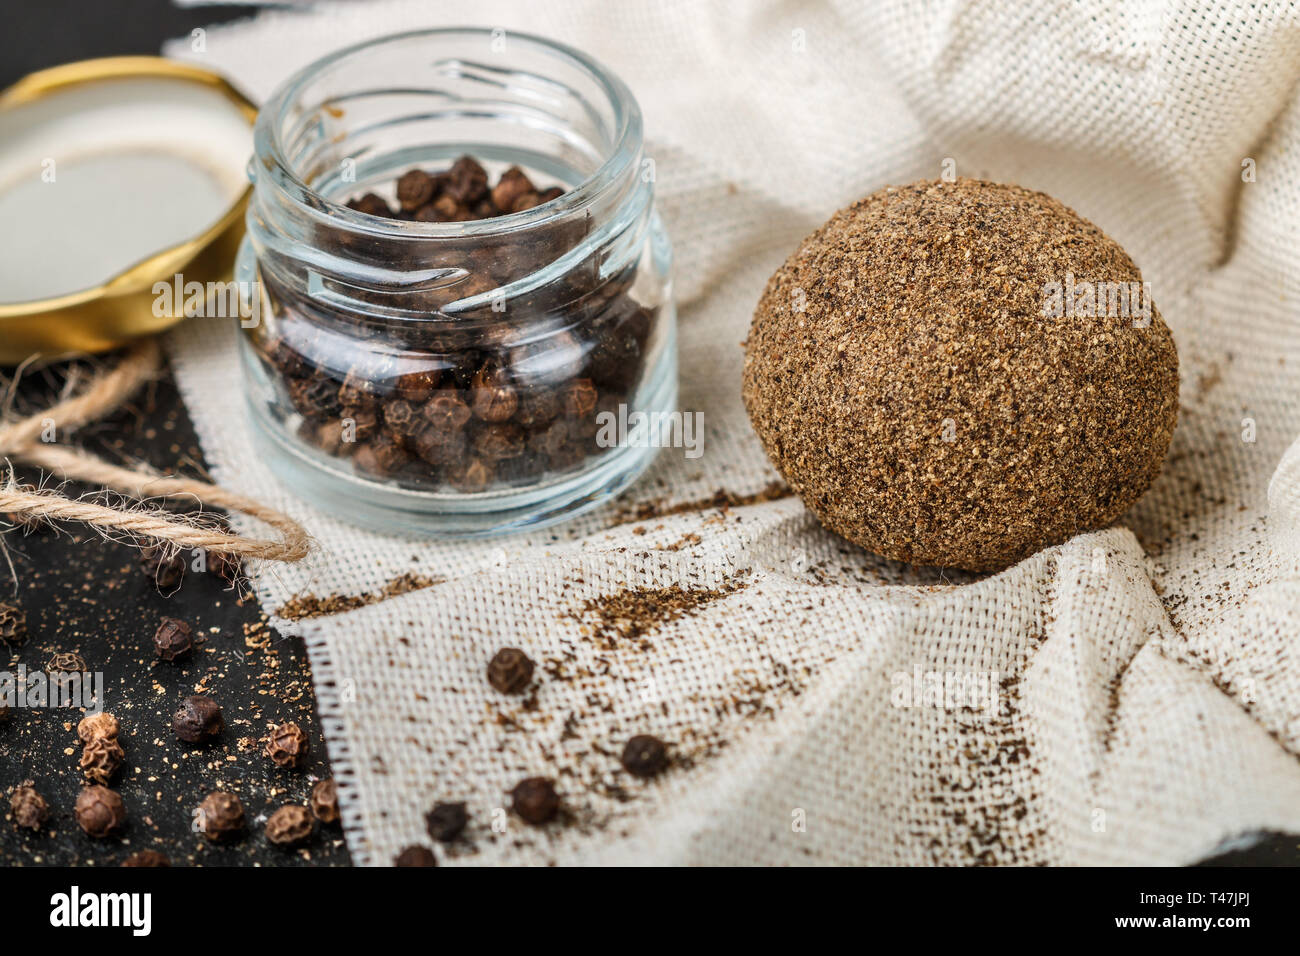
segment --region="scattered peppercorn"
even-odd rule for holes
[[[124,827],[126,820],[126,812],[122,799],[118,793],[101,785],[92,785],[82,790],[77,799],[74,810],[75,819],[86,834],[96,838],[104,838],[118,832]]]
[[[505,694],[515,694],[522,693],[531,681],[536,664],[521,650],[516,648],[503,648],[498,650],[489,663],[487,670],[488,680],[493,688]]]
[[[203,695],[194,695],[183,700],[174,714],[172,724],[173,732],[178,739],[188,743],[203,743],[215,739],[224,729],[224,720],[220,706],[211,698]]]
[[[234,794],[223,791],[215,791],[206,796],[199,806],[200,825],[206,837],[213,843],[229,843],[237,839],[245,831],[245,812],[241,800]]]
[[[512,807],[515,813],[526,822],[533,825],[542,825],[553,819],[558,811],[560,800],[551,780],[543,777],[533,777],[522,780],[512,791]]]
[[[338,823],[340,819],[340,813],[338,803],[337,785],[333,778],[318,781],[313,787],[309,801],[310,808],[315,817],[323,824],[328,825]]]
[[[426,815],[427,832],[435,841],[446,843],[455,840],[464,830],[468,822],[466,804],[462,802],[437,803]]]
[[[312,835],[314,825],[311,813],[305,806],[294,804],[286,804],[272,814],[266,824],[266,834],[269,841],[279,846],[290,847],[306,842]]]
[[[12,604],[0,602],[0,641],[11,647],[21,647],[26,641],[28,636],[26,614],[20,607]]]
[[[271,732],[264,753],[279,767],[300,767],[308,752],[308,737],[295,722],[285,722]]]
[[[10,807],[16,826],[33,830],[39,830],[49,818],[49,805],[41,795],[29,784],[17,786],[10,798]]]
[[[124,752],[116,737],[102,735],[92,738],[86,742],[80,759],[80,768],[88,779],[100,784],[107,784],[118,771],[124,759]]]
[[[156,630],[153,640],[156,656],[168,663],[188,656],[193,648],[192,630],[188,624],[176,618],[164,617]]]
[[[643,734],[634,736],[627,741],[621,756],[621,764],[629,773],[642,778],[650,778],[661,772],[668,764],[666,744],[658,737]]]
[[[151,850],[142,850],[134,852],[124,860],[120,866],[124,867],[169,868],[170,864],[168,857],[159,851]]]
[[[432,850],[426,847],[418,845],[412,845],[402,850],[394,860],[394,867],[437,867],[436,858]]]
[[[144,548],[140,557],[141,567],[147,577],[151,579],[159,589],[169,592],[180,586],[188,566],[183,557],[177,552],[166,546],[159,545]]]
[[[117,738],[121,729],[118,720],[111,714],[103,712],[98,714],[88,715],[79,722],[77,728],[78,737],[83,743],[87,743],[94,739],[101,737]]]

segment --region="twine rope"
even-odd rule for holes
[[[9,480],[0,489],[0,511],[41,518],[77,521],[133,537],[151,539],[183,548],[226,553],[246,558],[296,562],[307,555],[311,541],[304,528],[288,516],[261,503],[208,482],[162,475],[144,465],[125,469],[82,450],[41,441],[43,433],[52,420],[58,428],[70,432],[115,410],[160,370],[162,353],[154,338],[136,344],[116,367],[96,375],[81,392],[31,416],[0,425],[0,455],[34,464],[66,480],[76,480],[116,490],[136,499],[188,496],[203,503],[249,515],[279,532],[279,540],[251,537],[195,525],[163,511],[128,506],[120,508],[64,496],[57,492],[19,487],[10,468]]]

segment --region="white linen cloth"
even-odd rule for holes
[[[1229,839],[1265,828],[1300,831],[1300,271],[1300,21],[1287,3],[909,2],[710,3],[483,0],[472,5],[440,1],[326,5],[209,29],[201,53],[183,39],[166,51],[219,70],[259,100],[304,63],[369,35],[466,21],[557,38],[592,53],[626,79],[643,107],[661,208],[674,244],[681,329],[681,407],[705,412],[706,450],[698,461],[668,450],[623,502],[553,531],[487,542],[436,544],[365,533],[300,501],[256,460],[240,404],[232,328],[192,321],[170,340],[177,374],[216,480],[299,516],[321,546],[302,566],[262,568],[255,590],[272,613],[296,594],[360,594],[411,571],[446,582],[340,615],[279,625],[306,635],[350,848],[359,864],[382,864],[424,836],[423,813],[437,800],[467,800],[475,852],[441,853],[442,863],[611,863],[1186,864]],[[795,498],[616,524],[627,501],[687,502],[760,490],[775,479],[739,402],[742,341],[763,283],[799,240],[839,208],[887,184],[938,177],[950,158],[959,174],[1019,183],[1054,194],[1117,238],[1137,261],[1180,348],[1181,416],[1163,477],[1115,528],[1081,536],[993,577],[958,578],[883,561],[823,532]],[[740,580],[741,589],[650,634],[644,646],[599,647],[574,616],[586,599],[635,586],[714,586]],[[906,702],[901,695],[932,672],[996,676],[1000,709],[990,714]],[[536,830],[501,812],[513,783],[530,774],[555,777],[571,816],[565,824]],[[543,666],[534,709],[490,689],[485,664],[500,645],[520,646]],[[644,731],[673,742],[680,763],[657,781],[641,785],[617,768],[623,741]]]

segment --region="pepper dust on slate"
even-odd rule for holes
[[[1170,331],[1151,302],[1149,320],[1126,315],[1050,315],[1046,305],[1052,283],[1137,283],[1142,275],[1123,249],[1094,225],[1048,195],[1014,186],[965,179],[884,189],[837,213],[806,240],[770,279],[756,309],[746,347],[742,396],[754,427],[775,467],[825,527],[871,551],[901,561],[982,571],[1001,569],[1080,532],[1104,527],[1120,516],[1156,480],[1172,438],[1178,407],[1178,359]]]

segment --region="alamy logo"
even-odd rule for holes
[[[1064,281],[1050,281],[1043,285],[1042,316],[1053,318],[1081,316],[1090,317],[1133,317],[1133,327],[1144,328],[1151,324],[1152,308],[1148,282],[1113,281],[1099,282],[1078,281],[1072,272],[1065,272]]]
[[[596,413],[597,430],[596,445],[602,448],[627,447],[683,448],[686,459],[698,459],[703,453],[704,429],[702,412],[629,411],[628,405],[620,404],[615,411],[607,410]]]
[[[148,936],[151,930],[151,893],[81,893],[78,886],[73,885],[68,893],[56,893],[51,898],[50,924],[54,927],[70,928],[83,927],[131,927],[134,936]]]

